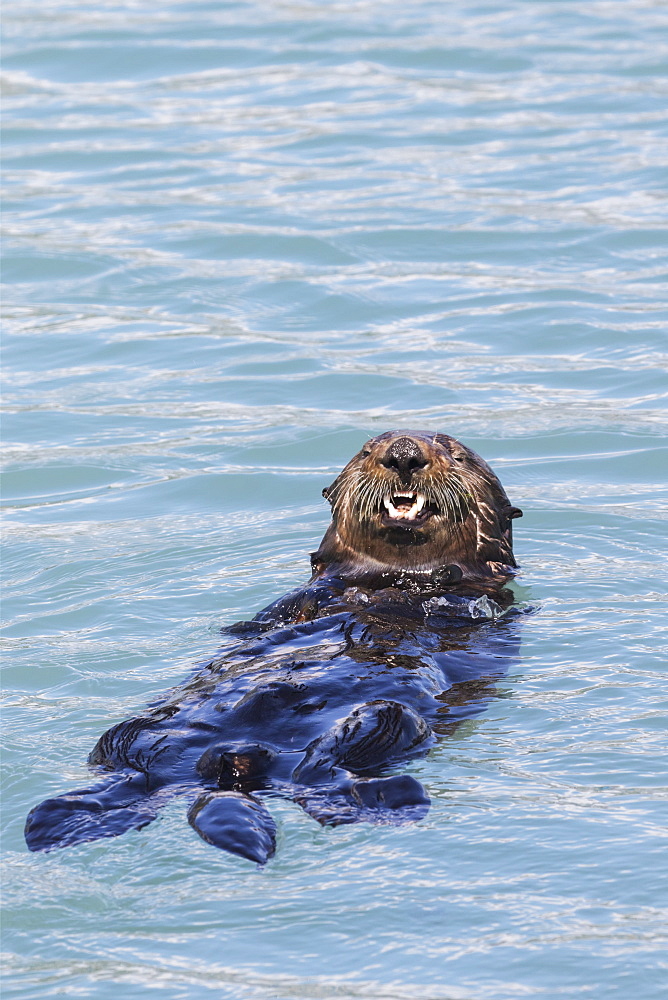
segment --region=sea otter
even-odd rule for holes
[[[226,628],[224,646],[187,681],[136,718],[116,724],[100,738],[88,761],[101,777],[97,785],[43,801],[28,816],[25,833],[30,851],[46,850],[117,835],[152,822],[163,804],[178,794],[187,800],[190,826],[208,843],[261,864],[275,852],[276,827],[266,804],[276,794],[291,797],[322,825],[358,822],[399,823],[422,818],[429,808],[429,798],[420,783],[410,775],[394,773],[399,765],[425,752],[463,719],[481,711],[517,652],[512,592],[505,586],[516,571],[510,523],[523,512],[510,503],[497,477],[479,456],[452,437],[438,433],[399,430],[385,433],[367,442],[323,493],[332,507],[332,521],[313,559],[310,583],[264,609],[252,620]]]

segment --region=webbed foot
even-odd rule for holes
[[[158,792],[148,796],[145,791],[146,783],[144,775],[133,775],[128,777],[116,778],[89,789],[80,790],[45,800],[31,810],[27,818],[25,829],[25,837],[28,848],[32,851],[45,851],[122,834],[131,829],[139,829],[151,822],[164,802],[165,795]]]
[[[295,799],[305,811],[321,824],[334,826],[359,822],[397,825],[420,820],[428,813],[430,800],[421,784],[409,774],[383,778],[362,778],[354,780],[346,787],[301,788]]]
[[[420,745],[421,749],[431,736],[431,730],[425,721],[410,707],[394,701],[377,700],[360,705],[346,718],[337,722],[330,730],[310,743],[303,759],[293,772],[293,780],[299,783],[316,784],[334,775],[336,768],[343,768],[354,773],[363,773],[388,763],[399,755],[403,756]]]

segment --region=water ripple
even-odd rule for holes
[[[17,997],[158,993],[167,1000],[209,993],[235,1000],[283,997],[466,1000],[630,994],[663,997],[665,809],[660,698],[665,688],[665,340],[666,9],[661,0],[525,1],[519,4],[380,0],[168,0],[156,6],[140,0],[21,0],[5,12],[5,334],[4,781],[6,989]],[[320,491],[369,435],[396,426],[427,426],[454,433],[490,461],[525,516],[516,526],[517,595],[539,609],[524,620],[521,661],[484,714],[452,733],[412,769],[432,795],[431,813],[414,828],[319,827],[292,802],[274,802],[280,850],[262,873],[193,839],[176,802],[147,830],[50,856],[27,856],[20,831],[26,811],[39,798],[89,781],[84,759],[100,733],[179,680],[220,643],[220,625],[249,615],[305,578],[328,515]]]

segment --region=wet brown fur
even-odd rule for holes
[[[523,513],[511,505],[500,482],[489,466],[475,452],[448,435],[429,432],[396,430],[387,432],[367,442],[323,493],[332,506],[332,522],[312,559],[314,579],[334,575],[361,582],[380,578],[388,584],[413,580],[494,589],[512,577],[517,566],[512,551],[512,519]],[[382,505],[384,496],[409,492],[423,493],[432,512],[424,521],[393,520]]]

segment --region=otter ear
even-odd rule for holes
[[[513,539],[512,526],[512,520],[523,516],[523,510],[506,503],[499,511],[499,523],[502,534],[508,545],[512,554]]]
[[[522,510],[511,505],[497,477],[489,470],[488,481],[492,503],[479,500],[477,518],[477,557],[486,563],[501,563],[510,566],[516,566],[513,554],[512,519],[522,516]]]

